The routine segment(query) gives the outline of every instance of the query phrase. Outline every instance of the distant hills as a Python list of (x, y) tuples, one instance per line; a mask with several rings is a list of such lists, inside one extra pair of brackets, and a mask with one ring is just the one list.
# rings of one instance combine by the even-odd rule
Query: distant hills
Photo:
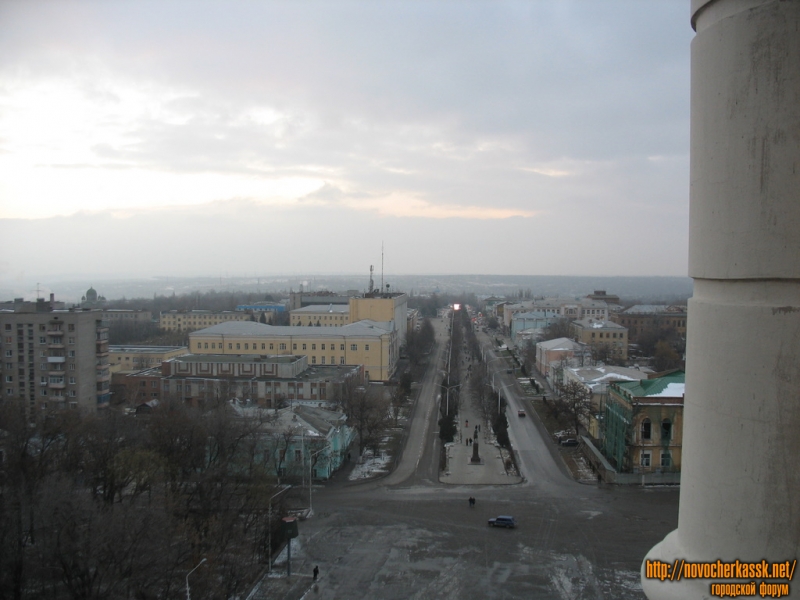
[[(689, 277), (557, 276), (493, 275), (385, 275), (382, 286), (390, 285), (390, 290), (416, 294), (475, 294), (479, 296), (531, 294), (535, 296), (584, 296), (596, 290), (605, 290), (609, 293), (618, 295), (623, 301), (656, 302), (676, 302), (692, 296), (693, 282)], [(40, 283), (40, 297), (48, 297), (51, 291), (55, 293), (56, 299), (68, 302), (78, 302), (90, 286), (109, 300), (143, 297), (151, 298), (155, 295), (187, 294), (198, 291), (237, 291), (269, 294), (303, 290), (311, 292), (323, 290), (337, 291), (354, 290), (361, 292), (366, 291), (369, 285), (369, 275), (278, 275), (258, 277), (205, 278), (201, 277), (157, 277), (146, 279), (88, 279)], [(22, 297), (33, 300), (36, 296), (36, 284), (21, 285), (18, 290), (6, 284), (0, 287), (0, 300)], [(381, 277), (376, 273), (374, 284), (376, 288), (381, 286)]]

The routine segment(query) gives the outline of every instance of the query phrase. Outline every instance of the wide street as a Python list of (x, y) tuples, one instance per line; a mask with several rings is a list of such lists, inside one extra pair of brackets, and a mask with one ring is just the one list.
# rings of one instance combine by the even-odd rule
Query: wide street
[[(501, 359), (490, 364), (509, 398), (510, 435), (518, 455), (522, 478), (508, 477), (505, 484), (481, 484), (480, 472), (473, 482), (452, 484), (438, 472), (439, 445), (434, 404), (447, 339), (444, 323), (436, 319), (437, 344), (416, 405), (410, 432), (400, 463), (389, 476), (357, 485), (338, 477), (314, 490), (314, 517), (300, 523), (300, 535), (292, 544), (292, 578), (272, 578), (250, 598), (374, 598), (378, 599), (437, 598), (460, 600), (464, 598), (643, 599), (638, 572), (644, 554), (677, 525), (678, 489), (601, 486), (576, 483), (567, 473), (548, 439), (542, 435), (534, 415), (517, 419), (516, 412), (522, 401)], [(487, 518), (513, 514), (519, 526), (514, 530), (487, 527)], [(487, 468), (492, 468), (493, 448), (482, 448)], [(318, 583), (313, 585), (310, 574), (316, 564), (321, 571)], [(274, 569), (285, 573), (285, 562), (278, 561)], [(476, 507), (469, 507), (468, 497), (476, 498)]]

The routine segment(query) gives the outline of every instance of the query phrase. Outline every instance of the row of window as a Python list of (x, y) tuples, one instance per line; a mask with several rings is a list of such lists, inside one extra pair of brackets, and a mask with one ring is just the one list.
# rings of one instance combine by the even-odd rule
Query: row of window
[[(671, 455), (669, 451), (662, 451), (660, 455), (660, 467), (670, 467), (672, 463), (671, 459)], [(651, 453), (647, 451), (643, 451), (640, 456), (640, 466), (645, 467), (651, 467)]]
[[(211, 342), (209, 347), (209, 342), (197, 342), (197, 350), (206, 349), (217, 349), (221, 350), (225, 348), (222, 343)], [(235, 350), (258, 350), (258, 343), (235, 343)], [(274, 350), (275, 343), (260, 343), (260, 350)], [(287, 343), (278, 343), (278, 350), (287, 350)], [(350, 344), (350, 351), (357, 351), (357, 344)], [(306, 352), (308, 344), (302, 342), (301, 349)], [(329, 346), (332, 351), (336, 349), (336, 344), (330, 342)], [(326, 350), (326, 343), (320, 343), (320, 350)], [(339, 344), (339, 351), (345, 351), (345, 344)], [(370, 351), (370, 344), (364, 344), (364, 351)], [(298, 343), (292, 343), (293, 351), (298, 350)], [(317, 343), (310, 344), (312, 351), (317, 349)], [(228, 343), (228, 350), (233, 350), (234, 343)]]
[[(617, 333), (613, 333), (607, 332), (605, 334), (605, 338), (612, 338), (616, 339), (617, 337)], [(603, 332), (599, 332), (598, 335), (599, 338), (604, 338), (604, 336)], [(592, 332), (591, 338), (595, 338), (595, 332)], [(623, 339), (623, 333), (619, 333), (619, 337)]]
[[(641, 440), (648, 440), (652, 439), (652, 424), (649, 418), (645, 418), (641, 424)], [(661, 440), (671, 440), (672, 424), (668, 418), (661, 421)]]

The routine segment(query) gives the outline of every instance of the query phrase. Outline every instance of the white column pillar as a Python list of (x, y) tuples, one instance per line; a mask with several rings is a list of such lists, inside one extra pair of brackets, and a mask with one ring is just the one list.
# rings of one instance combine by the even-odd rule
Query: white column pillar
[[(682, 475), (678, 528), (652, 549), (645, 560), (728, 561), (790, 561), (800, 557), (800, 317), (800, 0), (692, 0), (692, 22), (697, 34), (692, 44), (691, 142), (690, 274), (695, 280), (695, 294), (689, 303)], [(642, 564), (643, 589), (650, 600), (709, 598), (711, 580), (660, 581), (648, 578)], [(790, 584), (794, 597), (800, 597), (799, 581)]]

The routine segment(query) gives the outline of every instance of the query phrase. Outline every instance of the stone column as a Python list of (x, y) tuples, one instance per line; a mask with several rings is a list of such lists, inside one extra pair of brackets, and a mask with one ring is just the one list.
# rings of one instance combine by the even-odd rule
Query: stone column
[[(690, 274), (694, 279), (694, 296), (689, 303), (682, 475), (678, 528), (651, 550), (646, 559), (673, 562), (676, 558), (691, 561), (784, 561), (799, 558), (800, 540), (800, 0), (692, 0), (692, 24), (697, 34), (692, 44), (691, 113)], [(660, 581), (646, 578), (644, 562), (641, 581), (650, 600), (708, 598), (711, 580)], [(792, 589), (792, 597), (800, 597), (800, 590)]]

